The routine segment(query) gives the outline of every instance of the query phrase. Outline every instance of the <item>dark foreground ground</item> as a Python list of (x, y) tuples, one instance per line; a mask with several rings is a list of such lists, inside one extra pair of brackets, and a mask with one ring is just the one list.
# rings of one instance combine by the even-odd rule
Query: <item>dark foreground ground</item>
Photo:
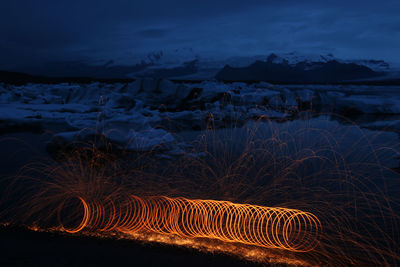
[(122, 240), (102, 239), (91, 237), (65, 236), (60, 234), (37, 232), (15, 227), (8, 227), (0, 226), (0, 266), (261, 266), (254, 263), (245, 261), (233, 256), (218, 254), (205, 253), (193, 249), (150, 243), (143, 243), (127, 240)]

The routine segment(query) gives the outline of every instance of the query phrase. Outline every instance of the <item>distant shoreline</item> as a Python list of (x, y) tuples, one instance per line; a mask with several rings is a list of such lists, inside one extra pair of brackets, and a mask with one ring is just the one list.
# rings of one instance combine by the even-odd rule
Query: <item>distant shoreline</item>
[[(110, 84), (115, 83), (129, 83), (137, 80), (134, 78), (104, 78), (82, 77), (53, 77), (32, 75), (25, 73), (0, 70), (0, 82), (7, 84), (18, 85), (25, 85), (30, 83), (47, 84), (70, 83), (86, 84), (96, 82), (106, 83)], [(226, 83), (242, 82), (248, 84), (252, 84), (262, 82), (266, 82), (279, 85), (359, 85), (382, 86), (400, 86), (400, 79), (395, 79), (391, 78), (383, 80), (381, 76), (380, 79), (370, 80), (359, 80), (339, 82), (313, 82), (303, 83), (301, 82), (297, 83), (281, 81), (265, 80), (217, 80)], [(202, 80), (200, 79), (193, 79), (159, 78), (162, 79), (167, 79), (177, 83), (200, 83), (207, 79)], [(151, 78), (158, 78), (156, 77), (148, 77)]]

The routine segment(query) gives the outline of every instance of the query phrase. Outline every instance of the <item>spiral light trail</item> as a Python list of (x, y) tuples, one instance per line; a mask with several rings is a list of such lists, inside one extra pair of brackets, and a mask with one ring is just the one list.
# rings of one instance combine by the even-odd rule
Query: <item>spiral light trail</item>
[[(58, 209), (58, 217), (63, 229), (70, 233), (76, 233), (86, 228), (95, 231), (119, 231), (127, 233), (135, 233), (141, 231), (150, 231), (162, 234), (173, 234), (183, 237), (194, 238), (199, 237), (216, 239), (227, 242), (239, 242), (244, 244), (302, 252), (310, 251), (318, 244), (318, 240), (321, 229), (321, 223), (315, 215), (300, 210), (274, 207), (267, 207), (245, 204), (238, 204), (226, 201), (204, 200), (194, 200), (183, 198), (171, 198), (163, 196), (141, 197), (131, 195), (122, 201), (110, 199), (103, 201), (87, 201), (79, 196), (75, 206), (71, 207), (71, 201), (65, 201)], [(73, 227), (67, 227), (62, 223), (61, 212), (68, 205), (76, 211), (77, 205), (81, 206), (83, 211), (79, 217), (79, 222)]]

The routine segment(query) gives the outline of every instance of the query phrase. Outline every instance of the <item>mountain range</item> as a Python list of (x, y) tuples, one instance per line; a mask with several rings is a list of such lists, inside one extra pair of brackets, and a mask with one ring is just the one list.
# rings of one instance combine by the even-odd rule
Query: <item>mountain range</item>
[(21, 76), (24, 81), (35, 80), (43, 80), (45, 76), (57, 81), (62, 77), (79, 80), (134, 79), (140, 77), (147, 77), (166, 78), (176, 80), (196, 80), (215, 79), (228, 82), (237, 81), (253, 82), (264, 81), (275, 83), (338, 83), (370, 81), (400, 81), (400, 71), (390, 64), (382, 60), (345, 60), (335, 57), (331, 54), (323, 55), (306, 55), (294, 52), (283, 54), (272, 53), (267, 56), (263, 55), (229, 57), (217, 59), (210, 57), (202, 57), (196, 54), (190, 49), (168, 52), (160, 51), (152, 53), (132, 64), (120, 64), (111, 60), (101, 64), (90, 64), (78, 61), (62, 62), (54, 62), (24, 71), (27, 75), (17, 75), (17, 72), (1, 72), (0, 81), (18, 80)]

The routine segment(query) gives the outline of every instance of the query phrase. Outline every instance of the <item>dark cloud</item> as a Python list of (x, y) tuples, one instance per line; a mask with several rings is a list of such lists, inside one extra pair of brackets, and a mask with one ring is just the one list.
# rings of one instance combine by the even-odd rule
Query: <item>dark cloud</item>
[(107, 61), (113, 58), (117, 62), (122, 59), (126, 62), (134, 58), (140, 58), (153, 51), (190, 47), (199, 53), (206, 53), (215, 57), (229, 55), (261, 54), (273, 51), (332, 52), (339, 56), (348, 57), (383, 58), (390, 61), (400, 61), (400, 27), (400, 0), (377, 1), (373, 0), (358, 1), (338, 0), (306, 0), (302, 1), (288, 0), (249, 0), (245, 1), (233, 0), (208, 0), (198, 1), (176, 0), (134, 0), (94, 1), (16, 0), (1, 2), (0, 7), (0, 68), (20, 68), (27, 65), (43, 64), (48, 61), (76, 60), (90, 62)]

